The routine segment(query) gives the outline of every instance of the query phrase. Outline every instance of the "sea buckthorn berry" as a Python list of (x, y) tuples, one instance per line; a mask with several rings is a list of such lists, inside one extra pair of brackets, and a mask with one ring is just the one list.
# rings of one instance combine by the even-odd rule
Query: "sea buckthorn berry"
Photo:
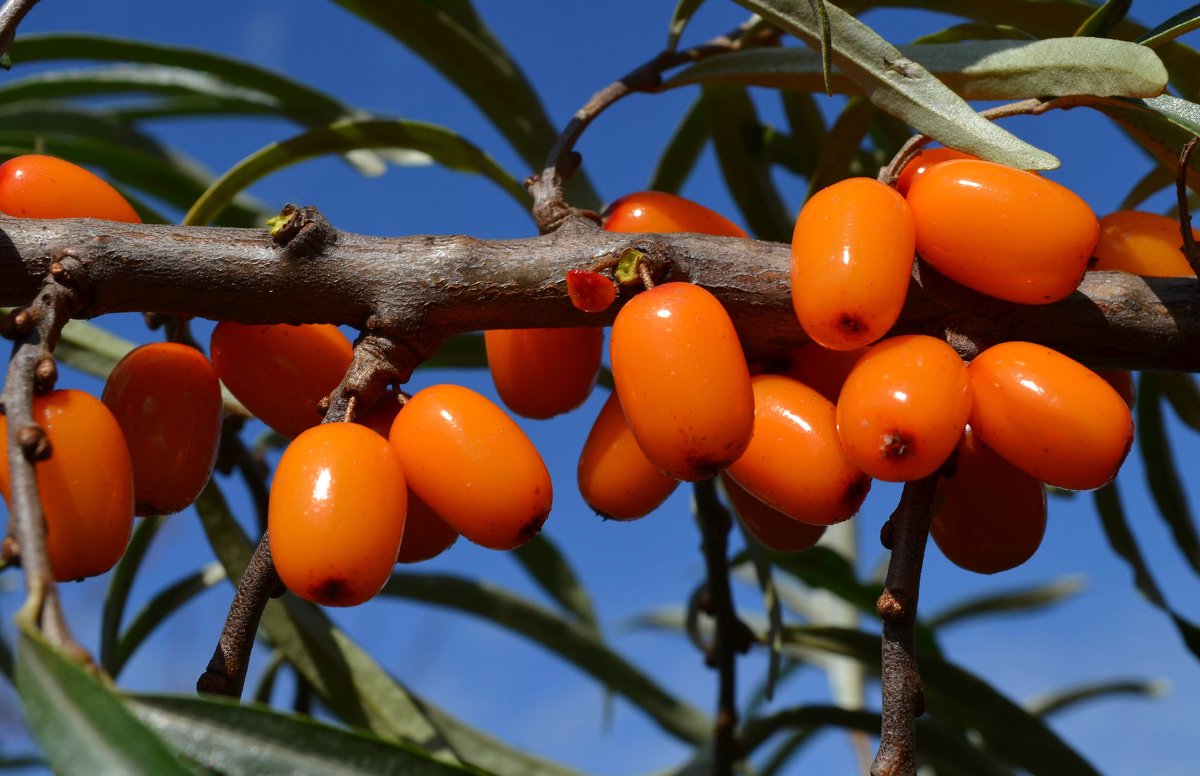
[(118, 363), (107, 380), (102, 397), (123, 431), (132, 459), (136, 513), (142, 515), (170, 514), (184, 509), (194, 501), (210, 478), (215, 463), (220, 435), (223, 409), (219, 383), (211, 363), (197, 349), (176, 343), (154, 343), (135, 348)]
[(631, 520), (645, 516), (663, 503), (678, 485), (678, 480), (664, 474), (647, 459), (639, 447), (627, 422), (617, 393), (613, 391), (601, 410), (584, 444), (577, 471), (579, 489), (586, 503), (602, 517), (620, 520)]
[(1118, 369), (1100, 369), (1095, 372), (1114, 388), (1128, 407), (1133, 408), (1135, 401), (1135, 389), (1133, 375), (1131, 371)]
[(272, 481), (268, 514), (268, 524), (273, 562), (282, 582), (295, 594), (314, 603), (330, 606), (351, 606), (363, 603), (378, 593), (392, 572), (405, 528), (406, 498), (405, 476), (398, 456), (387, 440), (360, 424), (333, 422), (317, 426), (298, 435), (285, 450)]
[(46, 155), (30, 154), (16, 157), (0, 164), (0, 211), (16, 217), (47, 219), (68, 218), (95, 218), (113, 221), (140, 223), (140, 218), (124, 197), (105, 181), (89, 171), (70, 162)]
[(536, 419), (546, 419), (576, 408), (586, 400), (596, 382), (600, 367), (604, 331), (599, 327), (557, 329), (515, 329), (486, 331), (484, 335), (489, 369), (500, 398), (509, 409), (520, 416)]
[(395, 562), (409, 564), (423, 562), (439, 555), (455, 543), (459, 535), (457, 531), (443, 520), (416, 493), (409, 488), (407, 512), (404, 532)]
[(1085, 271), (1100, 233), (1098, 219), (1086, 203), (1069, 189), (1033, 173), (979, 160), (952, 160), (935, 165), (913, 182), (907, 196), (916, 226), (916, 252), (939, 272), (962, 285), (991, 296), (1018, 303), (1043, 304), (1057, 301), (1073, 293)]
[(612, 203), (605, 213), (604, 230), (628, 233), (647, 232), (667, 233), (678, 232), (700, 233), (718, 236), (743, 237), (748, 236), (741, 228), (725, 217), (695, 202), (673, 194), (653, 191), (642, 191), (623, 196)]
[(944, 161), (959, 159), (977, 159), (978, 157), (953, 149), (941, 147), (925, 148), (917, 152), (904, 167), (895, 185), (896, 190), (902, 195), (906, 195), (910, 188), (913, 181), (924, 175), (924, 173), (934, 165)]
[(831, 402), (836, 404), (843, 384), (861, 355), (867, 351), (866, 347), (845, 351), (828, 349), (815, 343), (806, 343), (789, 351), (788, 355), (790, 362), (784, 374), (814, 389)]
[[(1195, 274), (1181, 249), (1183, 242), (1179, 223), (1175, 219), (1153, 213), (1137, 211), (1118, 211), (1101, 217), (1099, 239), (1094, 250), (1096, 260), (1091, 269), (1095, 270), (1122, 271), (1138, 275), (1158, 277), (1191, 276)], [(1193, 229), (1193, 235), (1200, 241), (1200, 234)]]
[(568, 270), (566, 277), (566, 282), (568, 293), (573, 305), (584, 312), (595, 313), (605, 311), (616, 299), (616, 286), (611, 278), (592, 270)]
[[(51, 457), (36, 464), (36, 479), (44, 511), (49, 562), (57, 581), (71, 581), (101, 574), (112, 568), (123, 554), (131, 534), (134, 513), (133, 486), (130, 457), (122, 431), (105, 404), (80, 390), (59, 390), (33, 399), (33, 419), (44, 430), (51, 447)], [(10, 497), (9, 464), (6, 444), (0, 446), (0, 492), (7, 503)], [(0, 439), (7, 439), (6, 417), (0, 414)]]
[(461, 386), (444, 384), (427, 387), (410, 398), (395, 419), (388, 437), (399, 453), (410, 488), (431, 508), (466, 539), (491, 549), (506, 550), (520, 546), (538, 534), (551, 509), (552, 489), (546, 466), (530, 440), (503, 410), (481, 395)]
[(834, 405), (814, 390), (788, 377), (777, 375), (759, 375), (752, 380), (755, 407), (754, 434), (746, 452), (726, 470), (731, 478), (755, 497), (792, 519), (815, 525), (831, 525), (847, 519), (857, 511), (870, 488), (870, 479), (848, 456), (839, 439)]
[(292, 438), (323, 421), (317, 405), (338, 386), (352, 360), (352, 347), (349, 341), (335, 326), (323, 324), (291, 325), (245, 325), (221, 321), (214, 329), (210, 345), (212, 361), (218, 376), (235, 397), (266, 424), (286, 437)]
[(676, 480), (699, 481), (713, 476), (743, 455), (753, 431), (754, 403), (748, 368), (732, 322), (718, 300), (707, 290), (686, 282), (670, 282), (638, 294), (619, 311), (612, 328), (611, 360), (616, 390), (633, 434), (648, 460)]
[(1005, 342), (983, 351), (974, 360), (969, 369), (973, 403), (969, 425), (981, 441), (1014, 465), (1039, 480), (1061, 488), (1084, 490), (1099, 488), (1114, 478), (1132, 443), (1134, 429), (1129, 407), (1114, 388), (1087, 367), (1045, 346), (1024, 342)]
[(800, 211), (792, 239), (791, 284), (793, 305), (801, 326), (814, 341), (830, 349), (851, 350), (876, 342), (895, 324), (906, 297), (914, 258), (914, 223), (905, 200), (894, 189), (871, 178), (851, 178), (828, 187), (815, 194)]
[(887, 481), (910, 481), (934, 474), (953, 452), (963, 431), (972, 405), (966, 367), (954, 349), (943, 341), (923, 335), (908, 335), (891, 338), (877, 344), (860, 358), (843, 386), (837, 406), (838, 431), (845, 449), (861, 469), (875, 478)]
[(1047, 512), (1045, 491), (1041, 482), (1011, 465), (987, 447), (968, 429), (958, 447), (954, 476), (940, 478), (930, 530), (932, 537), (947, 559), (965, 569), (985, 575), (1010, 569), (1025, 563), (1038, 548), (1045, 532)]
[(734, 481), (726, 471), (721, 476), (722, 485), (734, 510), (743, 526), (762, 545), (778, 552), (793, 552), (813, 547), (825, 532), (827, 526), (807, 524), (794, 519), (764, 503), (749, 493)]

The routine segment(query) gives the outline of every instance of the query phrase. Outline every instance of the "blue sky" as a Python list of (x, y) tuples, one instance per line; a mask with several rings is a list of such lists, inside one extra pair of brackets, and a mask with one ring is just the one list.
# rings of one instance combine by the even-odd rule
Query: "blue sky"
[[(1145, 603), (1133, 588), (1127, 567), (1109, 550), (1087, 494), (1052, 501), (1046, 541), (1030, 563), (997, 577), (980, 577), (957, 569), (930, 548), (922, 593), (922, 611), (933, 612), (969, 595), (1078, 575), (1087, 578), (1087, 593), (1048, 612), (975, 622), (946, 632), (947, 653), (1019, 700), (1074, 683), (1115, 677), (1170, 678), (1170, 693), (1160, 700), (1109, 700), (1055, 718), (1055, 728), (1107, 773), (1192, 774), (1190, 750), (1200, 673), (1165, 616)], [(687, 753), (636, 710), (619, 701), (607, 728), (601, 689), (558, 659), (484, 623), (421, 606), (378, 600), (333, 616), (408, 687), (506, 741), (597, 774), (645, 773), (681, 762)], [(519, 178), (530, 172), (463, 96), (395, 42), (330, 3), (302, 2), (286, 8), (259, 0), (156, 4), (120, 0), (98, 3), (45, 0), (28, 16), (23, 31), (93, 31), (211, 49), (276, 69), (364, 109), (448, 125), (484, 148)], [(550, 421), (523, 423), (551, 468), (557, 503), (545, 531), (572, 560), (595, 600), (613, 644), (666, 686), (706, 710), (715, 704), (715, 677), (683, 639), (663, 634), (622, 634), (615, 626), (647, 609), (681, 605), (704, 573), (684, 488), (659, 513), (636, 523), (604, 523), (590, 513), (574, 491), (574, 470), (581, 442), (604, 400), (598, 392), (579, 411)], [(272, 208), (289, 201), (319, 206), (340, 229), (371, 234), (466, 234), (493, 239), (533, 235), (531, 218), (492, 184), (480, 178), (429, 168), (393, 168), (380, 178), (364, 179), (339, 160), (313, 161), (265, 179), (251, 191)], [(476, 6), (537, 87), (554, 121), (560, 125), (597, 90), (662, 47), (673, 1), (590, 3), (480, 1)], [(1098, 114), (1077, 110), (1005, 124), (1024, 138), (1058, 155), (1065, 165), (1050, 176), (1080, 193), (1099, 214), (1112, 211), (1149, 164)], [(579, 143), (586, 170), (606, 201), (645, 186), (665, 140), (695, 95), (687, 89), (660, 95), (634, 95), (598, 120)], [(233, 590), (220, 584), (147, 642), (121, 679), (124, 687), (189, 692), (214, 644)], [(1147, 496), (1136, 449), (1120, 477), (1130, 521), (1169, 598), (1184, 614), (1200, 619), (1196, 578), (1185, 565)], [(282, 121), (196, 121), (159, 124), (163, 136), (216, 173), (295, 129)], [(152, 548), (132, 605), (212, 558), (191, 511), (172, 517)], [(461, 542), (427, 569), (469, 575), (541, 598), (511, 558)], [(879, 483), (855, 524), (866, 570), (883, 558), (875, 538), (899, 491)], [(94, 646), (104, 595), (103, 579), (67, 587), (71, 621), (84, 642)], [(845, 736), (829, 732), (795, 763), (794, 773), (851, 773), (854, 763)], [(950, 17), (885, 10), (865, 18), (887, 36), (900, 42), (953, 23)], [(683, 193), (742, 222), (708, 152)], [(734, 4), (709, 0), (687, 35), (691, 42), (725, 31), (745, 16)], [(829, 689), (822, 675), (810, 669), (784, 688), (775, 706), (826, 701)], [(490, 392), (486, 371), (417, 373), (413, 388), (449, 380)], [(1177, 459), (1185, 472), (1199, 451), (1195, 434), (1173, 426)], [(1133, 14), (1151, 25), (1182, 8), (1180, 3), (1138, 2)], [(3, 611), (12, 612), (21, 599), (12, 573), (1, 578)], [(793, 210), (799, 207), (804, 182), (780, 174), (778, 182)], [(112, 324), (130, 339), (150, 339), (137, 318), (124, 317)], [(0, 746), (20, 747), (24, 736), (0, 717)], [(764, 663), (756, 657), (743, 662), (743, 689), (752, 686)], [(63, 384), (99, 391), (98, 381), (70, 375)], [(768, 120), (778, 120), (774, 101), (765, 93), (759, 101)], [(743, 584), (738, 599), (754, 607), (756, 590)], [(243, 515), (250, 517), (243, 493), (229, 486)]]

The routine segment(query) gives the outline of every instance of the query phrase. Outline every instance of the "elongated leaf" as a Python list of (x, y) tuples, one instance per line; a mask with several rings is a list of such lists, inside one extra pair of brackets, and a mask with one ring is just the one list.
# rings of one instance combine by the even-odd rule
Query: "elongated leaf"
[(68, 135), (79, 136), (117, 145), (127, 146), (161, 156), (167, 153), (160, 142), (138, 129), (123, 123), (108, 112), (86, 108), (73, 104), (50, 100), (34, 100), (6, 104), (0, 103), (0, 124), (6, 131), (28, 133), (32, 136), (49, 135)]
[(1026, 613), (1055, 605), (1081, 594), (1086, 587), (1086, 578), (1079, 576), (1062, 578), (1053, 582), (1014, 590), (1006, 590), (988, 593), (956, 603), (929, 617), (925, 622), (930, 628), (939, 629), (975, 618), (1007, 613)]
[(705, 741), (710, 735), (711, 723), (703, 713), (665, 691), (649, 677), (601, 642), (586, 628), (490, 584), (453, 576), (396, 572), (384, 588), (383, 594), (410, 599), (454, 609), (481, 617), (530, 639), (589, 674), (648, 714), (666, 730), (682, 740), (695, 744)]
[(779, 95), (793, 140), (793, 144), (799, 157), (799, 173), (808, 177), (816, 167), (820, 153), (826, 141), (827, 131), (824, 118), (811, 94), (806, 93), (781, 90)]
[(1021, 40), (1025, 41), (1036, 40), (1034, 36), (1023, 30), (1009, 25), (974, 22), (969, 22), (952, 26), (914, 39), (913, 43), (950, 43), (967, 40)]
[(440, 126), (411, 121), (371, 119), (343, 121), (303, 133), (290, 139), (269, 145), (244, 159), (219, 178), (193, 205), (183, 222), (190, 225), (203, 225), (212, 220), (234, 197), (256, 181), (287, 166), (323, 155), (367, 148), (404, 148), (427, 155), (433, 160), (451, 169), (484, 175), (514, 197), (523, 208), (528, 208), (529, 200), (525, 189), (489, 156), (468, 141)]
[(175, 758), (161, 740), (134, 717), (116, 695), (78, 665), (55, 651), (30, 626), (25, 626), (19, 638), (15, 670), (17, 687), (29, 727), (56, 773), (70, 775), (121, 774), (125, 776), (170, 776), (193, 773)]
[(676, 49), (681, 35), (695, 13), (705, 0), (678, 0), (672, 14), (668, 29), (667, 48), (671, 50)]
[(821, 150), (817, 165), (810, 178), (806, 199), (828, 186), (851, 176), (851, 164), (858, 157), (861, 145), (873, 121), (876, 109), (872, 103), (862, 97), (851, 97), (831, 128), (826, 142)]
[(112, 677), (119, 676), (119, 668), (115, 667), (115, 658), (119, 634), (129, 594), (135, 578), (151, 542), (162, 524), (161, 517), (147, 517), (140, 522), (131, 537), (124, 554), (113, 573), (107, 589), (101, 623), (100, 648), (100, 663)]
[(112, 674), (117, 675), (144, 641), (153, 633), (154, 629), (198, 595), (214, 586), (226, 578), (223, 566), (214, 562), (203, 569), (188, 575), (161, 590), (147, 602), (130, 621), (114, 651)]
[(111, 371), (122, 357), (135, 347), (134, 343), (86, 321), (71, 319), (63, 329), (61, 337), (55, 349), (55, 355), (57, 359), (83, 372), (105, 380)]
[(110, 108), (104, 113), (126, 124), (176, 118), (215, 115), (273, 115), (277, 112), (269, 103), (257, 98), (245, 100), (234, 97), (219, 97), (204, 95), (186, 95), (188, 96), (167, 97)]
[(541, 534), (515, 550), (512, 554), (545, 592), (588, 629), (599, 636), (599, 624), (591, 598), (586, 589), (563, 554), (545, 535)]
[[(1168, 75), (1161, 61), (1152, 51), (1133, 43), (1097, 38), (1060, 38), (1040, 41), (1008, 40), (975, 40), (938, 44), (915, 44), (898, 47), (899, 55), (914, 60), (965, 99), (1014, 99), (1088, 94), (1101, 96), (1152, 97), (1162, 94)], [(703, 60), (668, 80), (667, 87), (695, 83), (731, 83), (806, 91), (823, 88), (820, 57), (804, 47), (746, 49)], [(830, 84), (835, 91), (858, 93), (862, 85), (850, 76), (837, 73)]]
[(407, 776), (458, 776), (484, 773), (473, 768), (443, 763), (421, 750), (316, 722), (310, 718), (280, 713), (219, 698), (137, 695), (130, 698), (133, 712), (183, 758), (221, 773), (267, 776), (359, 776), (363, 774)]
[(1167, 688), (1164, 682), (1133, 680), (1114, 680), (1092, 683), (1044, 694), (1030, 700), (1027, 705), (1031, 713), (1044, 717), (1070, 709), (1081, 704), (1117, 696), (1130, 696), (1148, 698), (1158, 698), (1166, 694)]
[(761, 776), (778, 776), (794, 757), (801, 752), (806, 745), (813, 739), (817, 731), (813, 729), (804, 729), (792, 734), (771, 752), (758, 771)]
[[(1177, 169), (1179, 152), (1189, 139), (1200, 134), (1200, 106), (1167, 94), (1156, 98), (1139, 100), (1108, 100), (1094, 106), (1112, 119), (1163, 166), (1171, 171)], [(1194, 192), (1200, 190), (1200, 158), (1193, 156), (1187, 177), (1188, 185)]]
[[(855, 81), (871, 101), (918, 131), (944, 144), (989, 160), (1024, 169), (1052, 169), (1060, 164), (1055, 157), (1028, 144), (980, 116), (956, 94), (920, 66), (908, 59), (868, 27), (836, 6), (826, 3), (833, 44), (832, 56), (835, 66)], [(744, 6), (815, 47), (820, 34), (819, 23), (807, 0), (737, 0)]]
[(763, 690), (763, 695), (766, 701), (773, 700), (776, 684), (780, 677), (782, 656), (782, 629), (783, 625), (782, 608), (779, 596), (775, 586), (771, 564), (767, 557), (763, 546), (746, 527), (740, 519), (737, 523), (743, 538), (747, 553), (754, 567), (755, 576), (763, 596), (763, 604), (768, 616), (767, 644), (769, 651), (768, 670)]
[(1162, 165), (1155, 165), (1140, 179), (1133, 186), (1119, 205), (1117, 210), (1131, 210), (1136, 209), (1154, 194), (1172, 185), (1176, 177), (1175, 173)]
[(708, 118), (705, 111), (705, 101), (700, 97), (689, 109), (671, 137), (659, 159), (648, 186), (650, 190), (677, 194), (693, 171), (702, 151), (709, 140)]
[(1177, 13), (1158, 25), (1139, 36), (1137, 42), (1148, 47), (1154, 48), (1177, 38), (1200, 27), (1200, 3), (1189, 7)]
[(1084, 21), (1076, 31), (1076, 36), (1082, 36), (1103, 37), (1115, 28), (1126, 16), (1133, 0), (1107, 0), (1090, 16)]
[(284, 114), (284, 106), (273, 98), (260, 92), (231, 85), (207, 73), (181, 68), (156, 65), (118, 65), (102, 68), (53, 70), (28, 77), (9, 81), (0, 87), (0, 101), (12, 103), (24, 100), (53, 100), (84, 96), (103, 96), (132, 93), (149, 93), (176, 96), (202, 96), (217, 99), (226, 99), (255, 104), (261, 111)]
[(1194, 570), (1200, 573), (1200, 539), (1165, 428), (1162, 407), (1162, 393), (1154, 373), (1145, 373), (1139, 382), (1139, 396), (1136, 406), (1137, 415), (1138, 447), (1143, 459), (1149, 490), (1180, 551)]
[(1200, 390), (1193, 375), (1173, 372), (1156, 373), (1156, 380), (1164, 395), (1181, 421), (1194, 430), (1200, 431)]

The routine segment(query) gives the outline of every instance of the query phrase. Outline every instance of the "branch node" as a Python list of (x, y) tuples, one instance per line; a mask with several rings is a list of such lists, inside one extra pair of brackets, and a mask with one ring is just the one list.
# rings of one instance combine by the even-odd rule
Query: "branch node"
[(32, 463), (48, 460), (52, 454), (52, 446), (44, 430), (38, 424), (32, 424), (19, 429), (17, 436), (18, 444), (25, 459)]
[(16, 539), (13, 535), (7, 534), (0, 545), (0, 560), (3, 560), (5, 566), (20, 566), (21, 561), (20, 556), (20, 546)]
[(268, 220), (269, 235), (281, 249), (282, 257), (286, 260), (309, 260), (317, 258), (325, 249), (337, 240), (337, 231), (324, 215), (314, 206), (298, 206), (290, 203), (285, 205), (280, 214)]
[(39, 359), (35, 367), (34, 376), (34, 383), (35, 393), (42, 395), (47, 394), (54, 390), (58, 375), (56, 361), (51, 355), (47, 354)]

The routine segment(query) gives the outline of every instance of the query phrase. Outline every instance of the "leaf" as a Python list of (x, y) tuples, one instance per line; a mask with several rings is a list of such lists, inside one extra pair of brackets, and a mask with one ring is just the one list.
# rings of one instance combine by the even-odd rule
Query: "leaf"
[(79, 666), (54, 650), (31, 626), (23, 624), (18, 643), (15, 673), (27, 724), (55, 772), (66, 775), (94, 776), (100, 774), (167, 776), (193, 773), (175, 759), (162, 740), (136, 720), (117, 696)]
[(806, 196), (806, 200), (826, 187), (850, 176), (851, 164), (858, 156), (862, 144), (876, 113), (876, 108), (872, 103), (862, 97), (851, 97), (829, 132), (828, 137), (820, 152), (816, 167), (810, 177)]
[(139, 610), (123, 633), (113, 655), (111, 673), (115, 676), (121, 671), (138, 648), (152, 633), (156, 627), (198, 595), (226, 579), (223, 567), (214, 562), (162, 589)]
[[(1168, 95), (1163, 95), (1154, 99), (1132, 100), (1115, 99), (1093, 106), (1110, 117), (1162, 165), (1169, 170), (1177, 170), (1180, 150), (1192, 136), (1200, 136), (1200, 105)], [(1188, 174), (1188, 185), (1194, 191), (1200, 190), (1200, 158), (1193, 156)]]
[(691, 174), (710, 136), (708, 127), (709, 122), (705, 109), (705, 100), (701, 97), (694, 102), (676, 129), (660, 156), (647, 188), (651, 190), (677, 194)]
[(672, 51), (677, 49), (679, 40), (682, 34), (692, 17), (705, 0), (677, 0), (668, 28), (667, 49)]
[(1162, 408), (1162, 393), (1154, 373), (1144, 373), (1139, 382), (1139, 397), (1136, 404), (1138, 437), (1138, 448), (1142, 456), (1148, 485), (1160, 515), (1166, 523), (1178, 548), (1195, 572), (1200, 573), (1200, 541), (1184, 487), (1177, 468), (1164, 423)]
[(0, 87), (0, 101), (8, 104), (26, 100), (55, 100), (74, 97), (106, 96), (133, 93), (148, 93), (175, 96), (199, 96), (254, 105), (258, 112), (284, 114), (283, 106), (276, 100), (259, 92), (231, 85), (209, 74), (184, 68), (155, 65), (119, 65), (109, 67), (78, 70), (57, 69), (20, 79), (12, 80)]
[(105, 598), (100, 631), (100, 665), (115, 679), (120, 673), (114, 662), (120, 629), (132, 585), (150, 544), (163, 523), (161, 517), (148, 517), (139, 522), (130, 539), (125, 552), (110, 579)]
[(755, 108), (745, 89), (737, 86), (715, 85), (703, 87), (703, 97), (711, 135), (725, 182), (752, 232), (758, 239), (780, 242), (790, 242), (794, 222), (771, 178), (771, 171), (761, 144), (763, 133)]
[(1170, 186), (1175, 182), (1176, 176), (1174, 172), (1164, 166), (1156, 164), (1140, 179), (1133, 186), (1119, 205), (1117, 210), (1132, 210), (1137, 208), (1157, 192)]
[(392, 743), (361, 733), (339, 729), (302, 716), (286, 714), (217, 697), (198, 697), (134, 695), (130, 700), (133, 712), (183, 758), (220, 773), (266, 776), (359, 776), (366, 773), (375, 776), (447, 776), (484, 773), (475, 769), (443, 763), (414, 748)]
[(1185, 644), (1195, 657), (1200, 660), (1200, 627), (1182, 617), (1170, 606), (1147, 566), (1126, 519), (1116, 483), (1113, 482), (1093, 493), (1100, 519), (1110, 546), (1127, 564), (1133, 572), (1135, 585), (1147, 600), (1170, 617)]
[(763, 691), (764, 698), (768, 701), (773, 699), (776, 685), (780, 677), (782, 653), (782, 629), (783, 625), (782, 610), (779, 595), (775, 587), (771, 563), (766, 556), (765, 549), (747, 528), (742, 521), (738, 519), (737, 523), (746, 547), (746, 552), (753, 564), (756, 578), (763, 597), (763, 604), (768, 616), (767, 646), (769, 651), (768, 670)]
[(1137, 38), (1136, 42), (1151, 48), (1154, 48), (1177, 38), (1200, 27), (1200, 3), (1189, 7), (1177, 13)]
[(1160, 372), (1155, 375), (1156, 381), (1163, 394), (1181, 421), (1194, 430), (1200, 431), (1200, 390), (1193, 375), (1175, 372)]
[[(1059, 166), (1057, 158), (1028, 144), (980, 116), (957, 95), (921, 67), (905, 57), (871, 29), (836, 6), (826, 3), (833, 45), (832, 56), (835, 65), (857, 83), (867, 97), (881, 109), (899, 118), (916, 130), (946, 145), (989, 160), (1024, 169), (1050, 169)], [(737, 0), (739, 4), (749, 8), (784, 30), (796, 36), (814, 46), (820, 33), (819, 24), (807, 0)]]
[(982, 616), (989, 617), (996, 614), (1013, 613), (1024, 613), (1054, 605), (1079, 595), (1086, 587), (1086, 579), (1080, 576), (1064, 577), (1053, 582), (1014, 590), (991, 592), (956, 603), (929, 617), (925, 622), (929, 628), (937, 630)]
[(809, 0), (810, 6), (817, 16), (819, 31), (819, 52), (821, 60), (821, 70), (824, 89), (827, 94), (833, 94), (830, 84), (832, 73), (832, 36), (828, 13), (824, 0)]
[(913, 43), (951, 43), (966, 40), (981, 40), (992, 39), (1029, 41), (1038, 39), (1024, 30), (1009, 25), (975, 22), (970, 22), (954, 25), (934, 33), (927, 34), (914, 39)]
[(793, 140), (793, 145), (799, 157), (799, 173), (808, 176), (816, 169), (821, 150), (827, 141), (827, 132), (825, 120), (811, 94), (807, 93), (781, 90), (779, 95)]
[[(1098, 38), (1058, 38), (1047, 40), (972, 40), (949, 43), (924, 43), (901, 46), (895, 54), (919, 63), (927, 80), (935, 76), (964, 99), (991, 100), (1065, 96), (1083, 94), (1099, 96), (1154, 97), (1163, 93), (1168, 74), (1157, 54), (1134, 43)], [(821, 87), (821, 62), (814, 52), (800, 47), (744, 49), (703, 60), (674, 76), (664, 86), (669, 87), (695, 83), (730, 83), (814, 92)], [(830, 81), (832, 90), (857, 94), (863, 86), (840, 71)]]
[(402, 148), (420, 152), (450, 169), (481, 174), (512, 195), (523, 208), (528, 209), (529, 198), (523, 186), (500, 167), (494, 159), (469, 142), (444, 127), (414, 121), (369, 119), (343, 121), (308, 131), (284, 141), (271, 144), (245, 158), (214, 182), (194, 203), (183, 220), (186, 225), (202, 225), (209, 222), (240, 192), (261, 178), (298, 162), (332, 153), (342, 153), (365, 148)]
[(1103, 37), (1113, 30), (1126, 16), (1133, 0), (1107, 0), (1088, 17), (1077, 29), (1075, 33), (1076, 36), (1084, 36)]
[(590, 596), (563, 554), (545, 535), (540, 534), (511, 553), (544, 591), (589, 630), (599, 638), (599, 623)]
[(525, 637), (547, 649), (591, 676), (605, 686), (622, 695), (656, 721), (668, 732), (684, 741), (695, 744), (707, 740), (710, 735), (711, 723), (703, 713), (665, 691), (652, 679), (605, 645), (585, 626), (565, 619), (553, 612), (490, 584), (454, 576), (396, 572), (384, 587), (382, 594), (447, 607), (483, 618)]
[(94, 324), (81, 320), (71, 319), (63, 329), (61, 337), (55, 348), (55, 357), (62, 362), (85, 373), (105, 380), (120, 359), (135, 347), (135, 343), (118, 336)]
[(1043, 694), (1027, 702), (1030, 712), (1038, 716), (1043, 717), (1062, 712), (1081, 704), (1118, 695), (1131, 695), (1136, 697), (1157, 698), (1166, 694), (1167, 690), (1166, 683), (1133, 679), (1131, 680), (1113, 680), (1087, 684)]

